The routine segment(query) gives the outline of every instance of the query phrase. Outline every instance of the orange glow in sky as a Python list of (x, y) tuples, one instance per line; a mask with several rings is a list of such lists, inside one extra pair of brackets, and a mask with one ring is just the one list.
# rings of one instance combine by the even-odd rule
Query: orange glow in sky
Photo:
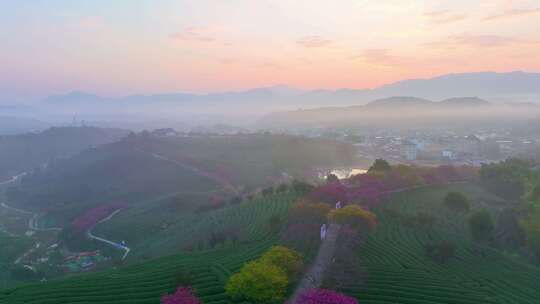
[(309, 89), (330, 88), (368, 88), (408, 78), (423, 78), (448, 73), (483, 71), (540, 71), (540, 3), (536, 0), (488, 0), (482, 1), (448, 0), (342, 0), (338, 1), (244, 0), (223, 1), (211, 0), (176, 1), (93, 1), (86, 3), (65, 0), (52, 2), (44, 1), (7, 1), (0, 3), (0, 38), (2, 42), (0, 53), (0, 88), (9, 96), (34, 98), (74, 90), (82, 90), (108, 95), (121, 95), (187, 91), (201, 93), (282, 84)]

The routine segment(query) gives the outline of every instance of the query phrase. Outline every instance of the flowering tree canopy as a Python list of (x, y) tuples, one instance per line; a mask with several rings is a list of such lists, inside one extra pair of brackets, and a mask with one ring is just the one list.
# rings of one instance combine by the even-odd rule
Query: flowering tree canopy
[(376, 215), (369, 211), (365, 210), (358, 206), (354, 205), (349, 205), (340, 209), (336, 209), (328, 214), (329, 219), (340, 224), (348, 225), (354, 227), (358, 227), (363, 224), (367, 225), (368, 229), (374, 229), (376, 226)]
[(295, 304), (358, 304), (358, 301), (354, 298), (350, 297), (334, 291), (325, 289), (308, 289), (301, 293), (298, 297)]
[(174, 294), (169, 295), (167, 294), (163, 295), (161, 299), (161, 304), (201, 304), (201, 303), (200, 299), (196, 296), (191, 288), (187, 287), (179, 287)]
[(264, 263), (268, 263), (279, 267), (286, 271), (288, 275), (293, 275), (300, 271), (303, 264), (303, 258), (301, 254), (296, 251), (283, 246), (273, 246), (258, 260)]
[(403, 165), (397, 165), (383, 170), (375, 170), (366, 174), (361, 174), (353, 176), (349, 179), (327, 183), (316, 188), (311, 194), (311, 199), (331, 204), (334, 204), (338, 202), (359, 204), (366, 207), (370, 207), (377, 204), (386, 197), (391, 192), (424, 185), (442, 184), (457, 181), (471, 179), (478, 175), (477, 169), (465, 166), (457, 167), (449, 166), (429, 167), (415, 167)]
[(72, 223), (75, 232), (81, 232), (87, 230), (91, 228), (101, 220), (105, 218), (115, 211), (117, 210), (126, 208), (128, 204), (122, 203), (110, 203), (112, 204), (102, 205), (88, 210), (82, 215), (76, 218)]
[(342, 202), (347, 201), (348, 190), (345, 185), (338, 181), (333, 181), (335, 182), (330, 182), (316, 188), (312, 194), (313, 198), (327, 203), (334, 204), (340, 201)]

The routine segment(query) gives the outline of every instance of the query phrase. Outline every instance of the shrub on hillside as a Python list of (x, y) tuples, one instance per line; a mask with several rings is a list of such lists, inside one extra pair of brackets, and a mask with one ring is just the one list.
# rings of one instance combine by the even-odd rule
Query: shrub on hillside
[(18, 265), (10, 265), (9, 268), (10, 276), (14, 279), (16, 280), (25, 282), (36, 281), (43, 277), (43, 274), (30, 268), (24, 266)]
[(161, 304), (201, 304), (200, 299), (196, 296), (191, 288), (187, 287), (179, 287), (176, 292), (170, 295), (166, 294), (161, 297)]
[(475, 240), (484, 240), (488, 238), (491, 234), (494, 229), (493, 219), (490, 213), (484, 209), (473, 214), (469, 219), (469, 225), (472, 235)]
[(540, 205), (533, 205), (530, 209), (528, 213), (526, 218), (522, 219), (519, 223), (524, 232), (526, 236), (527, 246), (540, 257)]
[(276, 188), (276, 192), (279, 193), (283, 193), (288, 191), (289, 190), (289, 186), (286, 184), (281, 184)]
[(392, 166), (392, 170), (387, 179), (389, 181), (385, 182), (389, 185), (389, 188), (393, 189), (409, 187), (413, 187), (421, 185), (424, 182), (419, 174), (418, 168), (401, 164)]
[(306, 194), (310, 192), (314, 189), (314, 186), (308, 183), (301, 181), (297, 180), (293, 180), (291, 187), (295, 192), (303, 194)]
[(326, 182), (328, 183), (339, 182), (339, 178), (335, 174), (331, 173), (326, 176)]
[(80, 233), (85, 231), (91, 228), (97, 224), (101, 220), (102, 220), (116, 211), (126, 208), (128, 204), (120, 202), (116, 202), (95, 207), (84, 212), (84, 214), (74, 219), (72, 223), (73, 231), (76, 233)]
[(358, 301), (356, 299), (331, 290), (325, 289), (309, 289), (304, 291), (299, 295), (294, 304), (358, 304)]
[(506, 161), (494, 164), (483, 164), (480, 170), (480, 179), (483, 185), (491, 191), (504, 198), (510, 200), (517, 200), (521, 198), (525, 192), (525, 180), (524, 178), (529, 172), (530, 163), (517, 159), (508, 159)]
[(431, 229), (435, 222), (435, 217), (428, 213), (424, 212), (419, 212), (413, 215), (406, 214), (402, 214), (390, 209), (390, 210), (386, 211), (388, 214), (399, 219), (404, 225), (413, 227), (417, 227), (423, 229)]
[(193, 273), (184, 271), (179, 271), (175, 276), (175, 285), (178, 286), (190, 286), (192, 285), (195, 278), (195, 276)]
[(289, 282), (285, 271), (281, 268), (272, 264), (255, 261), (247, 264), (237, 273), (230, 278), (225, 287), (226, 294), (235, 299), (244, 299), (250, 301), (262, 303), (267, 303), (280, 301), (284, 299), (287, 286)]
[(432, 228), (435, 222), (435, 217), (428, 213), (424, 212), (420, 212), (416, 214), (415, 219), (415, 224), (421, 227), (426, 228)]
[(262, 195), (265, 197), (272, 195), (274, 192), (274, 188), (272, 187), (268, 187), (262, 190)]
[(278, 215), (272, 215), (268, 221), (269, 226), (270, 230), (274, 231), (274, 232), (279, 230), (282, 222), (281, 217)]
[(241, 203), (242, 201), (242, 197), (238, 196), (236, 196), (232, 197), (229, 201), (229, 205), (236, 205)]
[(273, 246), (258, 260), (263, 263), (268, 263), (276, 266), (281, 268), (286, 272), (288, 276), (292, 276), (298, 273), (301, 269), (303, 265), (303, 258), (301, 254), (296, 251), (283, 246)]
[(386, 160), (382, 159), (376, 159), (374, 163), (372, 165), (368, 170), (368, 172), (386, 172), (391, 170), (392, 169), (390, 165)]
[(384, 177), (379, 176), (379, 174), (374, 174), (370, 173), (357, 175), (347, 180), (327, 183), (316, 188), (310, 195), (313, 200), (325, 202), (330, 204), (334, 204), (338, 202), (347, 203), (352, 202), (364, 205), (373, 205), (377, 203), (385, 196), (384, 194), (388, 189), (384, 182)]
[(444, 205), (450, 209), (456, 212), (461, 212), (468, 211), (470, 207), (469, 202), (466, 196), (459, 192), (448, 192), (444, 200)]
[(327, 183), (316, 188), (311, 195), (312, 199), (319, 201), (325, 202), (331, 204), (335, 204), (338, 202), (348, 202), (348, 188), (343, 184), (338, 181), (333, 182)]
[(535, 185), (529, 194), (529, 200), (535, 201), (539, 199), (540, 199), (540, 184)]
[(211, 249), (219, 245), (225, 245), (226, 241), (230, 240), (233, 244), (237, 242), (239, 238), (239, 230), (236, 228), (232, 227), (230, 228), (218, 231), (215, 231), (211, 233), (208, 239), (208, 243)]
[(349, 205), (342, 208), (333, 210), (328, 214), (328, 218), (332, 221), (343, 225), (347, 225), (354, 228), (358, 228), (362, 226), (366, 226), (370, 229), (374, 229), (376, 226), (376, 215), (369, 211), (365, 210), (358, 206), (354, 205)]
[(427, 256), (439, 263), (444, 263), (451, 258), (455, 257), (456, 247), (454, 244), (447, 241), (443, 241), (438, 243), (433, 244), (426, 244), (424, 247)]

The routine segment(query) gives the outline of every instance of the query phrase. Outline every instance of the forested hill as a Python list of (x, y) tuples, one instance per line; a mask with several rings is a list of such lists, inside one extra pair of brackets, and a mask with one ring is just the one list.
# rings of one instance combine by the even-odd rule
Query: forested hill
[(101, 128), (93, 127), (54, 127), (39, 133), (28, 133), (19, 135), (7, 136), (0, 136), (0, 182), (10, 178), (14, 175), (27, 171), (61, 157), (68, 157), (80, 152), (90, 147), (112, 142), (120, 139), (128, 134), (126, 130)]
[[(14, 206), (47, 213), (48, 217), (58, 224), (66, 223), (84, 212), (97, 206), (120, 201), (131, 206), (164, 196), (187, 192), (213, 194), (218, 201), (226, 201), (243, 194), (296, 178), (316, 176), (318, 168), (340, 167), (352, 163), (353, 150), (351, 145), (331, 141), (283, 135), (251, 134), (225, 136), (213, 135), (192, 135), (165, 137), (143, 132), (139, 134), (131, 134), (120, 141), (84, 151), (72, 157), (53, 162), (46, 168), (25, 176), (20, 184), (8, 190), (8, 199)], [(199, 195), (189, 203), (195, 206), (211, 203), (209, 195)]]

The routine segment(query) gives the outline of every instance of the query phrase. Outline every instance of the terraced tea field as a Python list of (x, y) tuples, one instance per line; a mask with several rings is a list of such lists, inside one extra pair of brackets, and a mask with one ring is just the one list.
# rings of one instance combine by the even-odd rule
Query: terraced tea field
[[(449, 191), (461, 191), (469, 197), (473, 204), (473, 209), (486, 204), (496, 204), (501, 202), (473, 185), (438, 187), (395, 194), (385, 206), (377, 211), (379, 222), (377, 231), (371, 234), (361, 250), (362, 267), (366, 277), (362, 284), (350, 286), (342, 291), (357, 297), (362, 304), (388, 304), (392, 303), (413, 304), (540, 304), (540, 269), (517, 257), (507, 255), (488, 246), (475, 243), (470, 238), (465, 214), (454, 214), (441, 206), (445, 194)], [(445, 263), (437, 263), (425, 255), (424, 243), (443, 240), (449, 241), (457, 245), (456, 255)], [(409, 225), (396, 217), (396, 212), (403, 215), (414, 215), (418, 212), (427, 212), (436, 218), (432, 230)]]
[(212, 233), (224, 231), (234, 232), (240, 243), (252, 242), (266, 239), (271, 233), (269, 223), (270, 218), (274, 216), (284, 217), (288, 209), (299, 196), (293, 192), (288, 192), (281, 194), (275, 194), (269, 197), (257, 197), (251, 201), (203, 213), (178, 211), (160, 215), (151, 210), (141, 209), (131, 209), (119, 214), (114, 220), (101, 225), (95, 230), (95, 234), (111, 239), (120, 240), (126, 240), (132, 250), (132, 258), (144, 256), (156, 257), (175, 253), (186, 248), (197, 249), (199, 245), (208, 246), (207, 241)]
[(211, 230), (234, 223), (242, 225), (246, 232), (247, 237), (245, 241), (235, 244), (228, 242), (217, 249), (200, 251), (191, 253), (184, 252), (142, 263), (123, 267), (118, 269), (83, 275), (77, 275), (51, 282), (22, 286), (18, 288), (0, 291), (0, 304), (66, 304), (101, 303), (157, 304), (161, 295), (166, 292), (172, 292), (176, 286), (176, 280), (180, 273), (187, 272), (194, 274), (193, 285), (197, 293), (206, 304), (215, 303), (230, 303), (224, 292), (224, 286), (229, 276), (240, 269), (246, 262), (256, 258), (278, 241), (277, 233), (272, 233), (268, 225), (268, 218), (273, 214), (284, 215), (287, 209), (295, 200), (297, 195), (293, 193), (275, 195), (219, 210), (198, 222), (189, 222), (186, 229), (195, 229), (181, 232), (188, 237), (198, 238), (199, 231)]
[(227, 303), (227, 297), (224, 293), (224, 285), (230, 274), (237, 271), (244, 263), (257, 257), (273, 244), (274, 238), (269, 238), (256, 244), (193, 254), (181, 254), (119, 269), (92, 274), (73, 276), (73, 277), (41, 284), (28, 285), (12, 290), (0, 291), (0, 303), (19, 304), (55, 304), (110, 303), (140, 303), (159, 303), (160, 296), (166, 292), (172, 292), (176, 286), (175, 279), (179, 273), (188, 271), (195, 274), (193, 285), (201, 299), (206, 303)]

